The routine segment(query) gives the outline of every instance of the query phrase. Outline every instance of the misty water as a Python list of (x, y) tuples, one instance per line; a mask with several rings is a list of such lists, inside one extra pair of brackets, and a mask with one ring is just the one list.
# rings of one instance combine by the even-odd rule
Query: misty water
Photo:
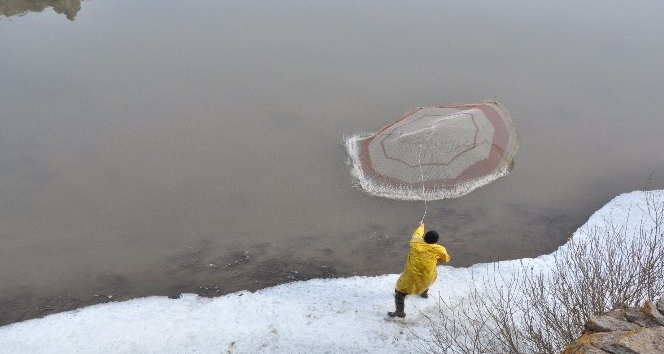
[(417, 106), (498, 99), (508, 107), (522, 139), (513, 172), (459, 199), (428, 202), (427, 227), (438, 230), (455, 266), (540, 255), (555, 250), (596, 210), (620, 193), (644, 188), (664, 188), (664, 100), (663, 2), (620, 3), (560, 1), (550, 5), (517, 0), (497, 3), (457, 1), (91, 1), (2, 2), (0, 20), (0, 324), (95, 302), (149, 295), (177, 295), (182, 292), (215, 295), (309, 278), (399, 273), (403, 266), (409, 236), (424, 212), (424, 204), (371, 197), (354, 184), (342, 142), (345, 135), (375, 131)]

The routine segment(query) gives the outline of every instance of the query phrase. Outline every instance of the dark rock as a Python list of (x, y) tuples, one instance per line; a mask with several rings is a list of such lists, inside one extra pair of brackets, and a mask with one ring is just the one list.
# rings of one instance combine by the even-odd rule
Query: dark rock
[(601, 316), (594, 316), (589, 319), (585, 324), (585, 328), (587, 332), (602, 332), (625, 331), (634, 330), (639, 328), (641, 326), (628, 322), (623, 315), (621, 320), (618, 316), (603, 315)]
[(607, 332), (582, 335), (579, 339), (567, 347), (561, 354), (594, 354), (599, 353), (604, 354), (608, 353), (615, 354), (660, 354), (664, 353), (664, 327), (655, 327), (653, 328), (641, 328), (637, 330), (631, 331)]
[(642, 308), (625, 308), (625, 316), (629, 322), (636, 324), (642, 327), (652, 327), (658, 326), (662, 325), (658, 323), (658, 321), (643, 312)]
[(585, 334), (580, 337), (574, 342), (567, 346), (561, 354), (608, 354), (606, 353), (617, 354), (612, 351), (607, 351), (602, 347), (609, 347), (618, 340), (615, 333), (605, 332), (601, 333)]
[(633, 332), (611, 332), (609, 333), (603, 333), (596, 335), (593, 341), (593, 345), (598, 348), (606, 352), (614, 354), (643, 354), (634, 351), (629, 348), (624, 347), (622, 343), (624, 339), (625, 333), (635, 333)]
[(664, 296), (661, 296), (658, 301), (656, 306), (659, 312), (663, 315), (664, 315)]
[[(651, 328), (645, 328), (632, 332), (627, 333), (621, 337), (618, 343), (618, 347), (625, 350), (624, 353), (653, 354), (660, 354), (664, 353), (664, 327), (653, 327)], [(623, 352), (615, 352), (619, 354)]]
[(560, 354), (610, 354), (610, 353), (597, 347), (593, 346), (591, 340), (589, 339), (596, 335), (589, 335), (585, 334), (587, 335), (583, 335), (574, 342), (567, 346)]
[(645, 303), (645, 305), (641, 308), (641, 312), (648, 318), (653, 322), (660, 326), (664, 326), (664, 317), (656, 307), (656, 304), (652, 302), (649, 301)]
[(604, 315), (591, 317), (585, 325), (586, 330), (582, 336), (568, 345), (562, 353), (569, 354), (664, 354), (664, 314), (660, 311), (664, 304), (661, 297), (657, 304), (648, 301), (642, 308), (634, 308), (616, 309)]

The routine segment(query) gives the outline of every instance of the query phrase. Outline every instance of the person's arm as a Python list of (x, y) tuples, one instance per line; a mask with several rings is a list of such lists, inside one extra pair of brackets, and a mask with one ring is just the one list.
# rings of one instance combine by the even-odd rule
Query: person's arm
[(418, 228), (416, 229), (412, 235), (411, 240), (419, 239), (422, 240), (424, 235), (425, 227), (423, 221), (420, 221)]
[(442, 247), (442, 252), (439, 258), (438, 257), (438, 262), (442, 264), (442, 263), (446, 263), (450, 261), (451, 258), (444, 247)]

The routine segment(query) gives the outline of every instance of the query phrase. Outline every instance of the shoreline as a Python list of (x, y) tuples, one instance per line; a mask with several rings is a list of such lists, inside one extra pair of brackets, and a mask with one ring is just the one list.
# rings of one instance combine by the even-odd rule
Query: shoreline
[[(193, 294), (207, 298), (215, 298), (243, 291), (254, 292), (282, 285), (311, 280), (342, 279), (358, 276), (372, 277), (389, 275), (399, 273), (403, 265), (401, 259), (395, 262), (396, 267), (390, 272), (380, 273), (378, 269), (369, 269), (363, 274), (350, 269), (340, 269), (327, 263), (283, 259), (275, 258), (256, 263), (238, 264), (234, 266), (243, 266), (239, 272), (228, 274), (223, 280), (205, 284), (193, 283), (196, 271), (208, 271), (204, 265), (197, 270), (188, 265), (184, 268), (187, 272), (166, 283), (156, 282), (152, 284), (153, 291), (142, 291), (130, 286), (112, 285), (92, 290), (77, 289), (46, 297), (42, 294), (29, 293), (11, 298), (0, 298), (0, 328), (12, 324), (95, 305), (126, 301), (153, 296), (177, 299), (183, 294)], [(520, 259), (525, 256), (533, 258), (548, 254), (544, 252), (524, 252), (517, 250), (513, 256), (505, 259), (481, 261), (468, 264), (454, 264), (454, 258), (451, 266), (462, 268), (469, 268), (479, 264)], [(403, 242), (404, 251), (408, 242)], [(151, 276), (148, 280), (155, 281)], [(562, 246), (564, 242), (555, 248)]]
[[(44, 292), (29, 290), (0, 298), (0, 327), (15, 323), (98, 304), (130, 300), (150, 296), (164, 296), (174, 299), (184, 293), (213, 298), (241, 291), (255, 291), (293, 282), (314, 279), (346, 278), (354, 276), (379, 276), (399, 273), (402, 269), (406, 250), (408, 246), (407, 238), (401, 239), (387, 235), (401, 233), (377, 227), (375, 231), (369, 232), (361, 238), (348, 234), (346, 247), (357, 249), (355, 262), (349, 262), (339, 257), (349, 252), (336, 254), (330, 249), (325, 257), (310, 256), (302, 258), (280, 254), (274, 255), (269, 254), (269, 243), (248, 252), (237, 250), (230, 255), (220, 256), (209, 248), (191, 249), (176, 255), (153, 269), (141, 273), (100, 275), (103, 281), (97, 280), (58, 291)], [(523, 217), (528, 220), (526, 229), (522, 231), (523, 235), (513, 235), (511, 241), (492, 246), (498, 239), (502, 240), (505, 235), (483, 235), (488, 242), (484, 248), (477, 248), (478, 240), (472, 238), (475, 232), (488, 232), (488, 230), (474, 230), (472, 220), (465, 225), (456, 225), (451, 220), (459, 215), (452, 214), (439, 221), (446, 235), (441, 243), (452, 252), (452, 261), (449, 265), (455, 267), (469, 267), (479, 264), (527, 258), (533, 258), (551, 253), (563, 245), (574, 230), (582, 225), (584, 221), (576, 221), (564, 215), (545, 216), (524, 213)]]
[(466, 267), (438, 266), (438, 280), (429, 288), (434, 300), (413, 296), (408, 299), (406, 307), (407, 318), (395, 320), (387, 318), (386, 313), (393, 308), (393, 288), (399, 274), (299, 281), (251, 292), (241, 291), (213, 298), (184, 293), (174, 300), (161, 296), (152, 296), (114, 303), (96, 305), (43, 318), (0, 327), (0, 342), (9, 353), (114, 352), (155, 352), (174, 353), (211, 350), (250, 353), (262, 352), (279, 353), (312, 352), (370, 352), (399, 353), (412, 351), (413, 342), (422, 339), (418, 334), (426, 333), (431, 314), (441, 313), (437, 305), (443, 302), (449, 307), (472, 312), (486, 296), (496, 296), (526, 272), (536, 272), (545, 277), (551, 276), (559, 256), (563, 256), (575, 245), (593, 244), (592, 234), (609, 238), (612, 234), (601, 231), (620, 229), (623, 240), (638, 239), (644, 230), (650, 230), (646, 237), (660, 237), (660, 222), (651, 217), (645, 204), (653, 202), (659, 213), (664, 205), (664, 189), (651, 194), (657, 199), (647, 199), (648, 193), (638, 192), (621, 194), (592, 215), (585, 224), (575, 231), (569, 242), (552, 253), (537, 257), (486, 263)]

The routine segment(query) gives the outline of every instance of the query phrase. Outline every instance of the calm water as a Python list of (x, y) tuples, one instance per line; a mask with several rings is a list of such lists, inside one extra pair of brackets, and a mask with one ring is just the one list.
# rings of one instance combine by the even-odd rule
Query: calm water
[(618, 194), (642, 188), (653, 171), (652, 188), (664, 188), (664, 100), (663, 1), (621, 3), (561, 1), (549, 5), (517, 0), (488, 5), (484, 2), (404, 1), (92, 1), (69, 2), (73, 8), (14, 15), (8, 8), (26, 5), (21, 1), (6, 1), (3, 10), (12, 17), (0, 16), (0, 318), (1, 323), (108, 298), (187, 292), (218, 294), (314, 277), (396, 273), (402, 269), (409, 234), (425, 210), (422, 202), (400, 202), (372, 197), (354, 187), (341, 143), (345, 134), (375, 131), (415, 106), (478, 101), (493, 96), (507, 105), (521, 134), (521, 145), (513, 173), (462, 198), (428, 203), (427, 225), (439, 230), (456, 266), (549, 253), (558, 246), (594, 211)]

